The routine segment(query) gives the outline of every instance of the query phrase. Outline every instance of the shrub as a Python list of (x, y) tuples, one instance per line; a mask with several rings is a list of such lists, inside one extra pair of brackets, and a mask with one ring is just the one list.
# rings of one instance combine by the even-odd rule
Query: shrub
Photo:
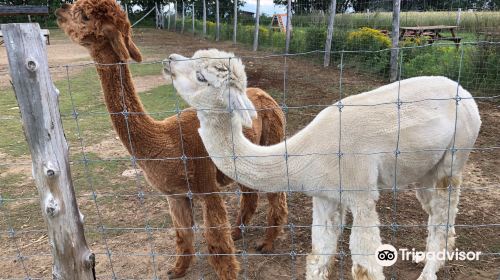
[(378, 30), (366, 27), (363, 27), (356, 31), (349, 32), (347, 38), (347, 46), (349, 50), (370, 50), (374, 51), (389, 48), (391, 47), (391, 42), (388, 36), (384, 34)]
[(318, 27), (310, 27), (306, 29), (305, 30), (305, 37), (306, 51), (323, 50), (324, 48), (325, 43), (327, 34), (327, 30), (326, 28)]
[(363, 27), (359, 29), (348, 33), (346, 43), (346, 49), (352, 51), (361, 51), (351, 54), (359, 61), (358, 65), (370, 72), (385, 73), (389, 67), (390, 55), (390, 51), (379, 51), (391, 48), (391, 42), (388, 36), (377, 30), (366, 27)]

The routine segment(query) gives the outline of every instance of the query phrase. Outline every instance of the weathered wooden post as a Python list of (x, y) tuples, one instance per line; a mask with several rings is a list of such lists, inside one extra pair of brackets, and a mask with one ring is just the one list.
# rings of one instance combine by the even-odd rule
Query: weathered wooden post
[(206, 0), (203, 0), (203, 37), (205, 38), (207, 34), (207, 15), (206, 4)]
[(288, 0), (287, 3), (287, 12), (286, 31), (286, 36), (285, 49), (285, 53), (288, 54), (289, 52), (290, 43), (291, 37), (291, 21), (292, 11), (291, 4), (291, 0)]
[(159, 4), (155, 3), (155, 28), (158, 29), (159, 29), (159, 18), (158, 13), (159, 13), (158, 9), (158, 5)]
[(181, 33), (184, 33), (185, 23), (185, 3), (186, 2), (182, 1), (182, 20)]
[(219, 0), (216, 0), (216, 41), (219, 41), (220, 39), (220, 25), (219, 4)]
[(174, 14), (174, 32), (177, 32), (177, 28), (176, 30), (177, 25), (177, 21), (178, 5), (177, 1), (175, 1), (174, 6), (175, 13)]
[(192, 32), (194, 36), (195, 33), (195, 10), (194, 1), (191, 5), (192, 17)]
[(57, 280), (76, 279), (88, 280), (95, 279), (95, 256), (90, 251), (86, 243), (83, 226), (83, 217), (78, 208), (72, 182), (68, 157), (68, 147), (64, 134), (58, 104), (58, 91), (55, 87), (50, 77), (44, 40), (38, 23), (1, 24), (8, 57), (10, 72), (22, 119), (25, 136), (29, 146), (32, 158), (33, 176), (38, 190), (43, 217), (47, 225), (49, 241), (53, 258), (53, 266), (52, 270), (53, 278)]
[(156, 27), (158, 29), (163, 29), (164, 27), (163, 15), (162, 8), (163, 10), (161, 3), (158, 7), (158, 3), (155, 3), (155, 9)]
[(233, 35), (233, 44), (236, 44), (237, 42), (237, 38), (238, 16), (238, 0), (233, 0), (234, 4), (234, 9), (233, 14), (234, 12)]
[(260, 26), (259, 27), (260, 15), (260, 0), (257, 0), (256, 4), (255, 25), (254, 36), (253, 47), (253, 51), (257, 51), (258, 47), (259, 34), (259, 30)]
[(165, 19), (164, 14), (163, 10), (164, 12), (164, 7), (161, 3), (160, 6), (159, 11), (160, 11), (159, 15), (160, 19), (160, 23), (161, 29), (164, 29), (165, 23), (164, 25)]
[(330, 57), (332, 40), (333, 38), (334, 24), (336, 12), (336, 0), (331, 0), (330, 7), (330, 13), (328, 27), (327, 36), (325, 44), (324, 65), (324, 67), (328, 67), (330, 63)]
[(395, 81), (399, 78), (398, 71), (399, 40), (400, 26), (400, 0), (393, 0), (393, 12), (392, 29), (391, 36), (392, 42), (390, 62), (390, 80), (391, 82)]
[(167, 24), (167, 28), (170, 32), (171, 24), (170, 26), (171, 22), (170, 24), (171, 18), (171, 5), (172, 4), (168, 3), (168, 9), (167, 13), (168, 17)]

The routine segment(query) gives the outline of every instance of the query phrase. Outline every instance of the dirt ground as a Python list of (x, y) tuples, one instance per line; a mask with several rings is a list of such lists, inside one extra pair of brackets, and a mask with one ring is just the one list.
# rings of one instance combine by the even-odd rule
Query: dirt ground
[[(189, 56), (198, 49), (213, 47), (231, 51), (244, 58), (249, 86), (259, 87), (269, 92), (281, 103), (285, 103), (290, 107), (287, 118), (287, 134), (291, 135), (311, 121), (321, 108), (292, 108), (296, 106), (331, 104), (340, 97), (357, 93), (385, 84), (383, 80), (352, 69), (344, 69), (341, 80), (338, 67), (324, 68), (318, 66), (319, 56), (285, 58), (279, 57), (264, 57), (266, 52), (252, 52), (243, 46), (235, 46), (226, 42), (215, 43), (191, 36), (152, 30), (137, 30), (134, 37), (147, 61), (161, 60), (173, 52)], [(86, 217), (87, 240), (97, 259), (96, 273), (99, 279), (111, 279), (112, 272), (120, 279), (168, 279), (166, 273), (173, 263), (175, 251), (175, 234), (172, 230), (166, 200), (159, 195), (151, 195), (144, 201), (137, 200), (136, 190), (120, 190), (120, 194), (131, 194), (130, 196), (114, 194), (112, 189), (96, 190), (109, 195), (102, 197), (103, 207), (97, 212), (94, 201), (87, 198), (90, 190), (77, 190), (80, 208)], [(473, 151), (465, 171), (457, 222), (457, 248), (466, 251), (480, 251), (484, 253), (478, 262), (453, 261), (440, 271), (438, 279), (498, 279), (500, 272), (500, 177), (500, 149), (482, 149)], [(292, 193), (288, 198), (290, 224), (276, 242), (274, 254), (261, 256), (253, 247), (263, 235), (262, 226), (266, 225), (267, 200), (261, 198), (259, 207), (250, 227), (242, 240), (236, 241), (237, 249), (249, 253), (239, 257), (242, 265), (241, 279), (304, 279), (306, 254), (311, 250), (310, 240), (311, 198), (299, 193)], [(8, 214), (4, 214), (0, 223), (0, 279), (22, 278), (26, 277), (51, 279), (51, 262), (49, 246), (41, 215), (35, 210), (24, 216), (17, 235), (10, 237), (7, 225)], [(396, 197), (397, 210), (396, 221), (401, 225), (395, 233), (388, 227), (381, 227), (383, 240), (399, 248), (425, 249), (427, 217), (412, 191), (400, 191)], [(494, 102), (479, 101), (479, 106), (483, 124), (476, 148), (500, 147), (500, 113), (498, 100)], [(50, 65), (54, 66), (91, 61), (85, 49), (72, 43), (56, 32), (50, 32), (57, 34), (48, 48)], [(29, 176), (31, 163), (29, 158), (14, 158), (0, 151), (0, 158), (11, 165), (0, 174), (0, 178), (17, 173), (25, 175), (12, 185), (0, 184), (2, 188), (25, 186), (27, 195), (37, 192)], [(126, 158), (127, 154), (112, 130), (99, 144), (86, 147), (86, 151), (104, 158)], [(349, 217), (347, 227), (339, 243), (339, 250), (347, 254), (346, 258), (336, 260), (333, 279), (350, 279), (349, 234)], [(417, 279), (423, 265), (398, 261), (395, 266), (385, 269), (386, 276), (395, 279)], [(200, 256), (184, 279), (217, 279), (204, 256)], [(382, 193), (378, 205), (382, 225), (392, 223), (393, 193)], [(165, 82), (159, 74), (135, 78), (138, 91), (145, 91)], [(4, 46), (0, 50), (0, 87), (8, 86), (8, 75)], [(133, 183), (135, 171), (129, 167), (118, 170), (109, 176), (116, 176), (117, 183), (125, 177)], [(228, 210), (233, 222), (238, 206), (236, 195), (226, 195)], [(10, 211), (23, 211), (24, 207), (39, 208), (37, 200), (17, 202), (27, 204), (21, 207), (9, 206)], [(196, 245), (200, 252), (207, 252), (201, 231), (197, 232)], [(117, 226), (104, 232), (97, 230), (97, 219)], [(53, 67), (54, 80), (66, 78), (64, 68)], [(157, 193), (141, 179), (145, 193)], [(202, 224), (201, 212), (196, 202), (197, 224)], [(144, 229), (147, 220), (157, 227), (150, 231)], [(223, 187), (224, 191), (235, 192), (235, 185)], [(112, 203), (104, 204), (107, 198), (114, 199)], [(297, 257), (290, 256), (293, 249)]]

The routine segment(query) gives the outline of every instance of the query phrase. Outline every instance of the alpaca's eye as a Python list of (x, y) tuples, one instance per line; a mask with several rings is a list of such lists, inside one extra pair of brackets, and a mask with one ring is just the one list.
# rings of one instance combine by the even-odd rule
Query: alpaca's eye
[(202, 72), (196, 72), (197, 80), (200, 82), (207, 82), (206, 78), (203, 76), (204, 75), (200, 73)]
[(83, 13), (82, 14), (82, 20), (84, 21), (88, 21), (89, 19), (89, 17)]

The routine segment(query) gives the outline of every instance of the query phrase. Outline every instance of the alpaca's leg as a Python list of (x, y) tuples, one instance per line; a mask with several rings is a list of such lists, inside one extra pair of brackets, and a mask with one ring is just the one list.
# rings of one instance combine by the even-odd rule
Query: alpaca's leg
[(184, 276), (191, 263), (194, 258), (194, 233), (192, 229), (193, 223), (191, 204), (188, 198), (168, 198), (170, 212), (173, 222), (173, 224), (176, 229), (176, 253), (177, 255), (174, 267), (167, 272), (170, 279), (178, 278)]
[(313, 197), (313, 214), (312, 237), (312, 252), (307, 258), (307, 273), (306, 278), (309, 280), (315, 280), (328, 279), (330, 274), (331, 274), (332, 264), (337, 247), (337, 241), (344, 223), (345, 211), (338, 201), (329, 198)]
[(240, 207), (237, 219), (236, 218), (235, 226), (232, 231), (232, 236), (233, 240), (239, 240), (242, 236), (242, 231), (240, 228), (241, 225), (248, 225), (257, 208), (258, 194), (255, 190), (251, 189), (239, 184), (240, 189), (243, 193), (240, 198)]
[(288, 214), (287, 202), (286, 193), (282, 192), (278, 193), (268, 193), (267, 196), (269, 204), (268, 208), (267, 217), (267, 226), (265, 236), (263, 240), (257, 245), (257, 249), (263, 253), (268, 253), (272, 252), (275, 240), (279, 235), (282, 231), (282, 226), (287, 222)]
[(356, 200), (356, 204), (352, 207), (350, 207), (353, 215), (353, 224), (350, 237), (350, 249), (352, 257), (353, 266), (352, 267), (352, 275), (354, 280), (377, 280), (384, 279), (383, 268), (376, 262), (375, 253), (378, 247), (382, 244), (381, 241), (380, 232), (378, 227), (379, 223), (379, 219), (376, 210), (375, 200), (366, 196), (359, 194)]
[[(426, 249), (427, 252), (433, 252), (435, 257), (438, 252), (449, 251), (453, 250), (455, 242), (455, 231), (454, 227), (456, 215), (458, 210), (457, 206), (459, 201), (460, 189), (459, 189), (461, 180), (460, 175), (456, 177), (446, 177), (439, 180), (436, 184), (430, 180), (422, 185), (427, 189), (421, 189), (417, 190), (417, 197), (421, 203), (425, 211), (429, 214), (428, 225), (428, 233)], [(430, 258), (425, 261), (425, 266), (418, 280), (428, 280), (437, 279), (436, 273), (444, 264), (444, 260), (439, 260), (436, 258)]]
[(227, 213), (224, 202), (220, 196), (216, 194), (210, 194), (203, 197), (204, 200), (203, 215), (205, 223), (205, 230), (204, 235), (206, 239), (209, 253), (208, 261), (213, 267), (220, 279), (225, 280), (229, 280), (236, 279), (239, 271), (239, 264), (236, 258), (234, 244), (231, 235), (230, 225), (227, 218)]

